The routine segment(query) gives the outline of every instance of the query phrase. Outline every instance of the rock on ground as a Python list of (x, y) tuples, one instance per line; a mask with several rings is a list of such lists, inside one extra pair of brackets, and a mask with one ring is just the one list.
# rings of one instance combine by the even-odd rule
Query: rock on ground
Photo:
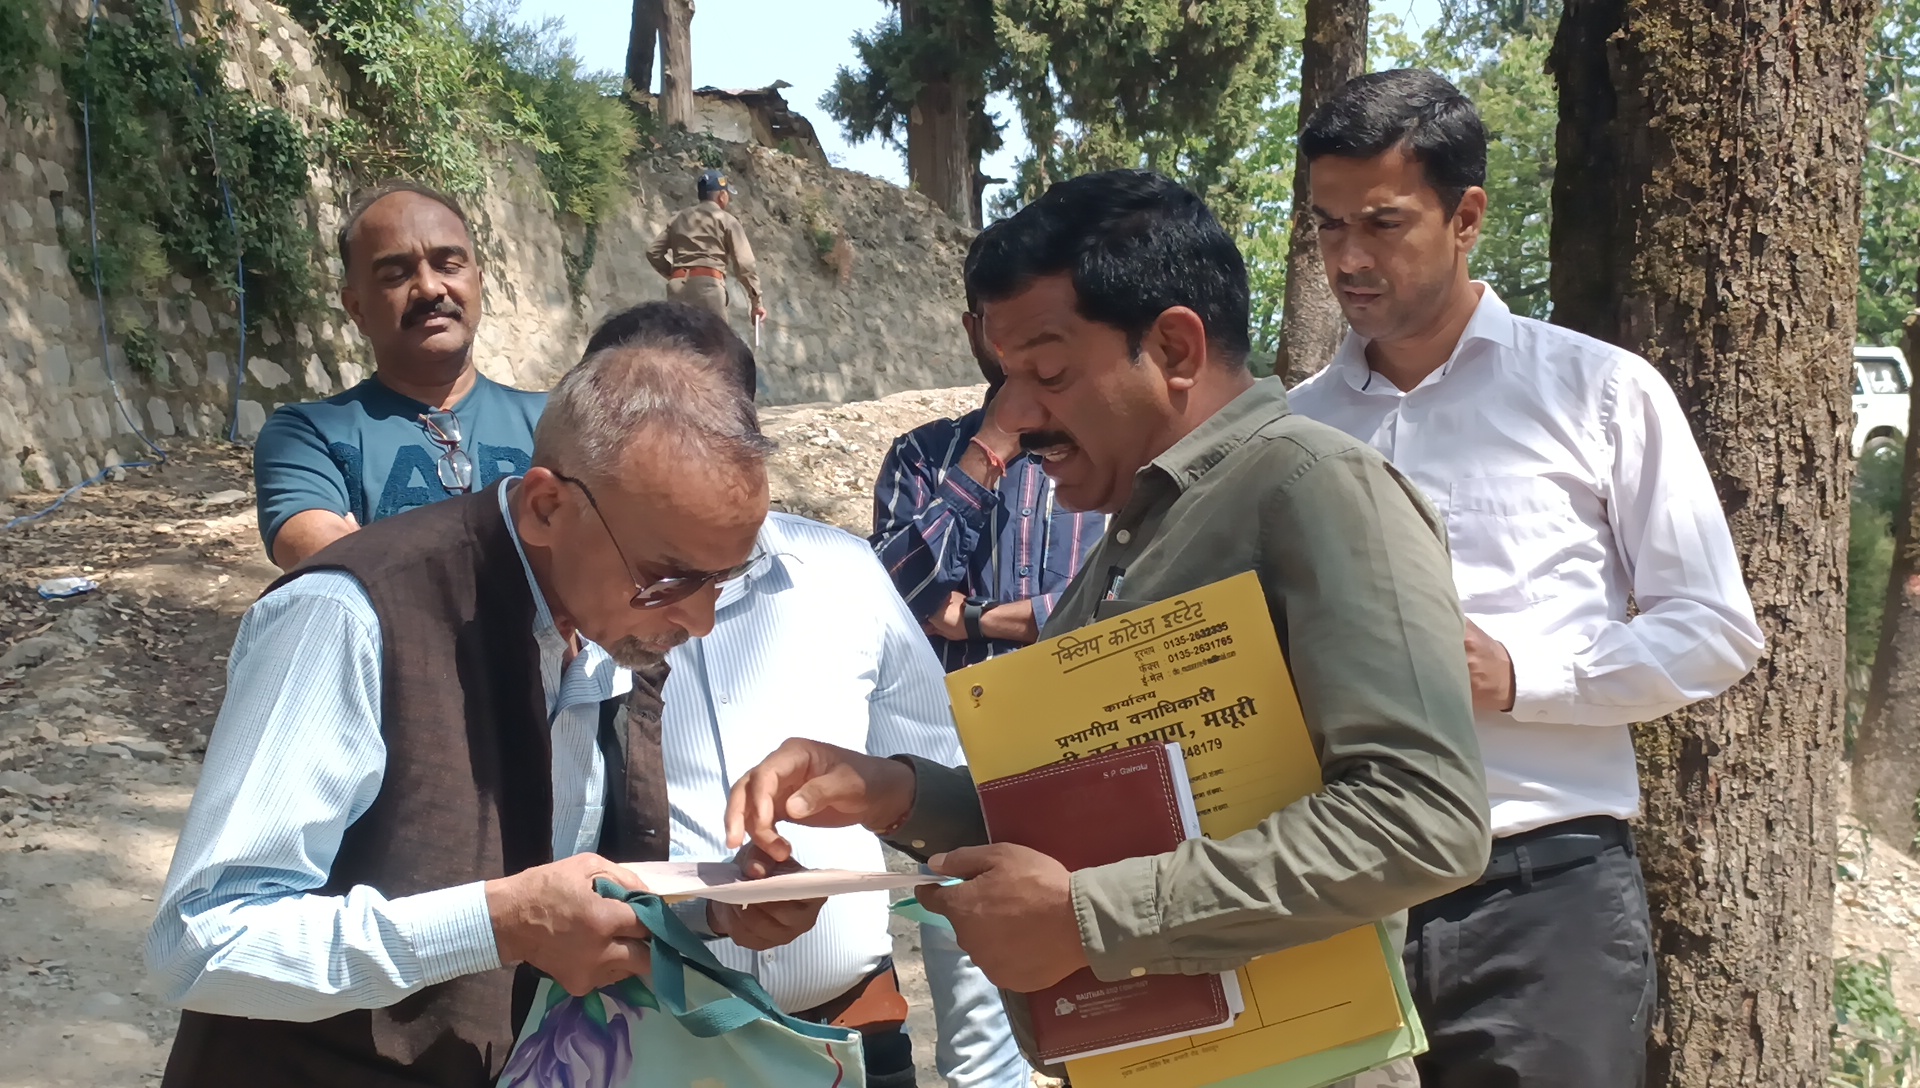
[(872, 531), (873, 487), (887, 453), (898, 436), (932, 419), (959, 416), (982, 405), (985, 385), (955, 389), (905, 392), (874, 401), (827, 406), (820, 405), (766, 408), (761, 411), (763, 430), (780, 444), (768, 465), (774, 508), (833, 524), (863, 537)]

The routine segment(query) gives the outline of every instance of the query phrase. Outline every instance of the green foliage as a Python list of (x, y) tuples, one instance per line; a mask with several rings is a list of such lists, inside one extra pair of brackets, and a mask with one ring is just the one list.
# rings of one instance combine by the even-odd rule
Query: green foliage
[(313, 26), (317, 37), (332, 41), (355, 74), (352, 98), (355, 111), (328, 128), (328, 152), (341, 164), (365, 178), (412, 176), (452, 193), (474, 196), (486, 186), (485, 144), (509, 139), (514, 129), (496, 115), (493, 104), (502, 91), (498, 70), (487, 70), (455, 0), (302, 0), (294, 10)]
[(1898, 344), (1903, 321), (1914, 300), (1916, 274), (1920, 272), (1920, 160), (1920, 134), (1920, 0), (1885, 0), (1868, 53), (1868, 148), (1863, 168), (1863, 225), (1858, 303), (1860, 343)]
[(128, 366), (151, 382), (158, 382), (168, 373), (156, 339), (150, 329), (142, 325), (126, 325), (120, 335), (122, 349)]
[(1250, 315), (1251, 357), (1257, 373), (1266, 373), (1276, 355), (1280, 340), (1291, 229), (1292, 190), (1296, 163), (1295, 140), (1298, 124), (1299, 63), (1295, 62), (1282, 72), (1282, 93), (1289, 94), (1285, 100), (1269, 105), (1245, 160), (1245, 217), (1236, 239), (1248, 266), (1251, 309)]
[[(312, 295), (313, 236), (300, 214), (307, 187), (308, 145), (289, 116), (227, 86), (219, 72), (224, 53), (218, 35), (206, 34), (179, 47), (163, 0), (120, 0), (95, 24), (89, 50), (84, 27), (66, 52), (64, 79), (77, 124), (90, 99), (96, 207), (100, 234), (99, 272), (109, 296), (153, 298), (174, 269), (235, 293), (235, 256), (244, 257), (250, 321), (292, 320), (305, 312)], [(63, 231), (79, 277), (90, 278), (93, 262), (91, 239), (84, 229)], [(229, 221), (220, 185), (223, 177), (232, 196), (233, 223)]]
[(1177, 0), (996, 0), (996, 29), (1013, 68), (1012, 88), (1034, 156), (1016, 178), (1014, 201), (1032, 199), (1052, 180), (1095, 169), (1141, 166), (1168, 174), (1200, 193), (1230, 230), (1247, 221), (1248, 160), (1244, 153), (1261, 130), (1275, 88), (1284, 78), (1281, 61), (1287, 44), (1299, 35), (1284, 6), (1269, 0), (1218, 0), (1200, 5)]
[(1854, 1088), (1907, 1088), (1920, 1080), (1920, 1034), (1898, 1008), (1892, 990), (1892, 966), (1884, 954), (1876, 960), (1844, 959), (1835, 962), (1833, 1048), (1829, 1084)]
[(904, 152), (908, 120), (915, 100), (929, 79), (948, 78), (960, 85), (974, 105), (970, 145), (977, 154), (992, 154), (1002, 147), (1002, 126), (984, 110), (987, 95), (1008, 89), (1009, 74), (1004, 52), (995, 34), (993, 0), (916, 0), (914, 28), (905, 28), (897, 12), (890, 13), (872, 31), (856, 34), (852, 40), (859, 67), (839, 69), (834, 83), (818, 104), (839, 123), (850, 142), (878, 139)]
[(1374, 67), (1430, 67), (1448, 78), (1474, 101), (1490, 133), (1487, 170), (1488, 218), (1472, 260), (1475, 276), (1487, 280), (1515, 312), (1544, 319), (1550, 312), (1548, 285), (1551, 206), (1557, 119), (1557, 89), (1545, 66), (1557, 24), (1558, 5), (1538, 0), (1486, 0), (1453, 4), (1416, 42), (1388, 16), (1376, 37)]
[(30, 81), (37, 69), (53, 62), (53, 49), (47, 33), (45, 8), (41, 0), (0, 0), (0, 96), (8, 99), (9, 107), (30, 87)]
[(638, 124), (615, 75), (585, 72), (557, 17), (531, 26), (517, 20), (514, 0), (489, 0), (470, 7), (458, 0), (299, 0), (293, 10), (322, 38), (332, 42), (354, 74), (353, 113), (328, 127), (326, 145), (333, 159), (363, 179), (412, 176), (456, 195), (476, 196), (485, 190), (492, 150), (515, 141), (533, 150), (554, 212), (577, 217), (588, 230), (580, 254), (567, 254), (568, 278), (577, 296), (597, 249), (597, 227), (628, 192), (628, 162), (639, 140)]
[(702, 169), (721, 169), (727, 166), (726, 148), (718, 139), (707, 133), (700, 133), (695, 139), (695, 147), (694, 158)]
[(811, 190), (803, 195), (800, 207), (802, 227), (813, 246), (817, 257), (824, 262), (828, 259), (834, 248), (840, 235), (840, 228), (827, 206), (823, 196), (819, 191)]
[(1099, 168), (1144, 167), (1160, 170), (1201, 192), (1231, 227), (1244, 223), (1252, 181), (1244, 152), (1261, 128), (1278, 83), (1298, 76), (1279, 62), (1286, 41), (1299, 39), (1285, 12), (1298, 13), (1298, 0), (1207, 0), (915, 0), (910, 26), (894, 15), (853, 40), (860, 64), (842, 71), (821, 103), (854, 141), (878, 138), (900, 147), (916, 95), (934, 77), (957, 81), (975, 104), (970, 140), (975, 152), (991, 153), (1001, 145), (1000, 122), (983, 108), (989, 94), (1010, 93), (1032, 150), (995, 210), (1006, 215), (1057, 180)]
[(596, 224), (628, 193), (628, 163), (638, 139), (633, 112), (623, 103), (621, 78), (609, 74), (584, 74), (557, 17), (532, 27), (512, 21), (512, 4), (497, 4), (482, 10), (472, 25), (482, 69), (497, 71), (500, 90), (496, 111), (512, 119), (518, 137), (533, 147), (556, 210)]

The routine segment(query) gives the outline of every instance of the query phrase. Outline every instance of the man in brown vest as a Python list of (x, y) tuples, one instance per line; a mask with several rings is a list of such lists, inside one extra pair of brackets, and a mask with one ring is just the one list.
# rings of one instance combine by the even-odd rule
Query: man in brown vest
[[(273, 586), (244, 618), (231, 658), (228, 690), (148, 946), (148, 966), (185, 1010), (164, 1085), (310, 1085), (483, 1087), (499, 1076), (540, 971), (577, 994), (642, 972), (646, 934), (625, 906), (592, 893), (598, 875), (637, 886), (617, 861), (665, 859), (668, 823), (658, 735), (666, 649), (712, 629), (717, 586), (748, 569), (768, 506), (766, 452), (752, 403), (725, 374), (726, 360), (673, 336), (595, 353), (552, 391), (526, 476), (399, 515), (339, 540)], [(784, 943), (813, 924), (818, 902), (746, 909), (707, 905), (711, 929), (757, 949)]]

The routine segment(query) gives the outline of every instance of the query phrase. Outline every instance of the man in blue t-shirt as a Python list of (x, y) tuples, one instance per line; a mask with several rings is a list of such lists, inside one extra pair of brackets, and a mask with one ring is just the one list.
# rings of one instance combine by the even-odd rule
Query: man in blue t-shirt
[(281, 406), (267, 422), (256, 442), (254, 466), (260, 534), (275, 565), (289, 570), (330, 543), (372, 521), (486, 486), (505, 476), (523, 474), (530, 465), (534, 429), (547, 395), (516, 390), (487, 379), (473, 365), (472, 346), (482, 310), (482, 277), (466, 217), (451, 197), (412, 183), (395, 181), (359, 199), (340, 228), (337, 247), (346, 274), (341, 293), (343, 307), (373, 348), (375, 375), (325, 401)]

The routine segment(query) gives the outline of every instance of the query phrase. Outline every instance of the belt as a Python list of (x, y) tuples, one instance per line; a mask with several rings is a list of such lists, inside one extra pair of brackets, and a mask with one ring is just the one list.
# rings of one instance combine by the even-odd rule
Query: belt
[(724, 280), (726, 274), (719, 269), (704, 267), (687, 267), (675, 269), (672, 273), (670, 278), (676, 280), (684, 279), (690, 276), (701, 276)]
[(846, 992), (814, 1008), (793, 1014), (797, 1019), (865, 1032), (895, 1029), (905, 1022), (908, 1014), (908, 1003), (901, 994), (892, 960), (888, 957), (881, 965)]
[(1478, 882), (1482, 884), (1522, 876), (1530, 876), (1565, 868), (1597, 857), (1608, 849), (1621, 846), (1631, 855), (1635, 849), (1629, 825), (1625, 821), (1605, 816), (1590, 816), (1551, 825), (1495, 840), (1485, 872)]

